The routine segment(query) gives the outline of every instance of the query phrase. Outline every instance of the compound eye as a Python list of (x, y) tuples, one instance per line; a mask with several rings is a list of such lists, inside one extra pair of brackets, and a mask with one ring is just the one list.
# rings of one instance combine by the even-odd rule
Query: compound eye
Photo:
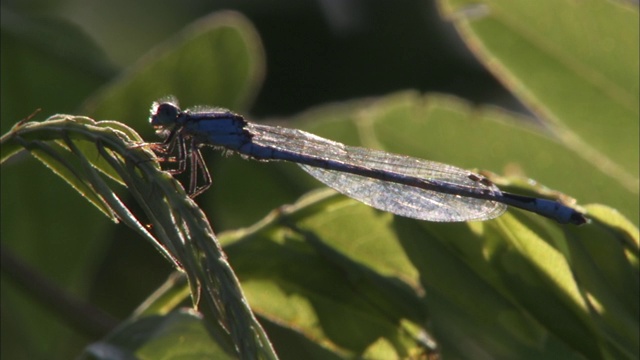
[(150, 118), (150, 123), (155, 127), (165, 127), (173, 125), (176, 123), (180, 110), (178, 107), (173, 104), (169, 103), (156, 103), (152, 108), (152, 114)]

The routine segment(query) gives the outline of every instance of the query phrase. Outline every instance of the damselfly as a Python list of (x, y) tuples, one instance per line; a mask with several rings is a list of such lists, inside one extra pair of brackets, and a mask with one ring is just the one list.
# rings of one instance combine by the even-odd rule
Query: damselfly
[[(223, 108), (181, 110), (174, 101), (154, 102), (151, 111), (150, 123), (165, 140), (161, 143), (150, 144), (162, 161), (177, 161), (177, 168), (169, 171), (175, 174), (190, 170), (189, 195), (195, 197), (211, 186), (211, 178), (199, 149), (203, 146), (219, 147), (258, 160), (279, 160), (297, 163), (304, 170), (325, 184), (344, 194), (375, 208), (403, 216), (423, 220), (447, 222), (492, 219), (502, 214), (508, 205), (527, 210), (563, 223), (583, 224), (588, 221), (583, 214), (556, 201), (513, 194), (502, 191), (486, 177), (454, 166), (380, 151), (344, 145), (300, 130), (249, 123), (241, 116)], [(198, 172), (203, 177), (203, 184), (198, 185)]]

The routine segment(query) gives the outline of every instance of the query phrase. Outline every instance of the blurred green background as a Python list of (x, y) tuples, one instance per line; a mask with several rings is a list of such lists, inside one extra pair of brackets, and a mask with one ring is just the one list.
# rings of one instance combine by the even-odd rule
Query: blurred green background
[[(254, 55), (242, 89), (228, 87), (228, 99), (224, 93), (185, 96), (189, 105), (202, 104), (227, 106), (256, 120), (269, 119), (283, 121), (297, 113), (323, 104), (384, 95), (408, 89), (426, 93), (436, 92), (455, 95), (469, 103), (447, 98), (439, 100), (446, 105), (464, 109), (464, 118), (475, 112), (475, 105), (495, 105), (521, 114), (517, 118), (531, 125), (539, 121), (474, 57), (450, 22), (443, 20), (434, 1), (317, 1), (165, 1), (2, 1), (0, 129), (4, 135), (16, 121), (41, 108), (38, 121), (54, 113), (70, 113), (124, 121), (152, 142), (155, 136), (146, 122), (148, 99), (144, 106), (117, 109), (107, 106), (108, 89), (136, 75), (132, 68), (154, 57), (149, 51), (174, 36), (197, 19), (220, 10), (235, 9), (247, 18), (244, 35)], [(121, 320), (168, 276), (172, 269), (153, 249), (121, 225), (114, 226), (63, 182), (25, 154), (2, 166), (2, 245), (72, 294), (88, 300)], [(294, 182), (301, 171), (278, 166), (277, 175), (260, 177), (270, 165), (249, 163), (236, 157), (224, 158), (209, 154), (214, 181), (213, 189), (199, 200), (217, 232), (253, 224), (272, 208), (291, 202), (317, 183), (309, 179)], [(69, 329), (41, 305), (37, 305), (2, 273), (2, 356), (35, 358), (54, 353), (61, 358), (71, 357), (96, 336)], [(502, 173), (507, 165), (494, 165), (495, 158), (506, 157), (498, 150), (469, 154), (467, 146), (474, 135), (483, 134), (486, 141), (496, 145), (500, 140), (463, 125), (469, 132), (459, 142), (438, 154), (436, 150), (416, 151), (423, 143), (402, 143), (402, 131), (392, 126), (394, 122), (424, 134), (446, 134), (432, 124), (393, 121), (383, 124), (380, 131), (390, 136), (382, 144), (389, 150)], [(609, 203), (610, 194), (603, 190), (610, 183), (599, 173), (588, 179), (580, 172), (582, 187), (571, 188), (561, 181), (553, 184), (552, 171), (526, 174), (585, 202), (599, 202), (619, 207), (625, 202)], [(358, 144), (350, 129), (342, 132), (336, 118), (336, 124), (309, 126), (323, 135), (336, 134), (333, 139)], [(417, 94), (407, 93), (398, 95), (384, 111), (411, 109), (422, 101)], [(631, 211), (624, 213), (637, 225), (637, 190), (617, 193), (619, 199), (625, 198)], [(188, 87), (173, 74), (154, 79), (170, 89)], [(251, 177), (261, 185), (248, 190), (233, 188), (235, 178)], [(204, 83), (191, 86), (195, 92), (213, 82), (224, 90), (223, 78), (199, 78)], [(344, 114), (364, 104), (347, 102), (336, 113)], [(299, 120), (327, 117), (327, 111), (299, 116)], [(513, 157), (526, 160), (535, 156), (524, 150)], [(277, 186), (284, 175), (292, 186)], [(590, 198), (585, 198), (586, 189), (598, 187)], [(438, 116), (453, 118), (460, 114), (444, 112)], [(498, 110), (493, 117), (514, 117)], [(583, 162), (567, 156), (566, 163)], [(564, 172), (555, 176), (567, 178), (571, 175)], [(637, 181), (637, 170), (629, 169)], [(182, 89), (169, 91), (179, 96)], [(438, 140), (425, 138), (424, 144)], [(195, 61), (194, 67), (207, 67)], [(637, 47), (627, 51), (637, 54)], [(637, 147), (628, 151), (637, 154)]]
[[(220, 9), (236, 9), (249, 18), (258, 31), (266, 51), (267, 67), (265, 82), (251, 109), (252, 114), (258, 116), (291, 114), (328, 101), (341, 101), (355, 97), (381, 95), (399, 89), (414, 89), (452, 93), (475, 102), (494, 103), (511, 108), (522, 109), (517, 102), (474, 58), (461, 41), (450, 23), (442, 21), (433, 1), (402, 1), (392, 7), (385, 1), (346, 2), (342, 4), (326, 4), (321, 1), (275, 1), (267, 3), (259, 1), (237, 1), (141, 2), (5, 1), (3, 21), (11, 25), (4, 32), (3, 85), (7, 90), (3, 96), (2, 119), (21, 118), (40, 106), (45, 113), (74, 111), (87, 95), (193, 20)], [(61, 54), (56, 43), (37, 37), (49, 25), (57, 31), (65, 27), (69, 35), (78, 37), (77, 43), (93, 42), (95, 53), (74, 53), (73, 47)], [(25, 74), (34, 64), (19, 62), (14, 51), (19, 49), (32, 52), (31, 62), (48, 62), (51, 55), (59, 58), (56, 68), (41, 69), (38, 73)], [(73, 71), (75, 87), (55, 96), (52, 92), (67, 73), (56, 73), (65, 69)], [(33, 27), (31, 43), (20, 41), (21, 20), (23, 26)], [(18, 90), (27, 88), (25, 81), (34, 82), (32, 91), (26, 99)]]

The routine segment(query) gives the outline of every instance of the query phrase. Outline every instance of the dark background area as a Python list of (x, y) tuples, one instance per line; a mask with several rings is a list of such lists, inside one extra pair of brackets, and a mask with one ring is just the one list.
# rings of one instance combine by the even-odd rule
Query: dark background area
[(254, 22), (262, 37), (267, 55), (267, 78), (253, 110), (257, 116), (297, 112), (315, 104), (363, 96), (381, 95), (400, 89), (412, 88), (427, 92), (434, 91), (454, 94), (478, 103), (494, 103), (513, 109), (519, 109), (517, 101), (479, 64), (458, 37), (452, 26), (439, 17), (435, 4), (430, 1), (403, 1), (391, 3), (384, 1), (354, 2), (321, 6), (324, 2), (303, 2), (297, 10), (268, 13), (248, 10), (244, 12)]

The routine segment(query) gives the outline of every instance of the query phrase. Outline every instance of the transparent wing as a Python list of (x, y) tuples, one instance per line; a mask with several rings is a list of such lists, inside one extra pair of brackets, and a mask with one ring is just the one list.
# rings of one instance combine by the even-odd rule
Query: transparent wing
[(435, 180), (472, 189), (484, 189), (500, 194), (500, 190), (493, 184), (474, 180), (482, 177), (465, 170), (445, 164), (373, 150), (348, 146), (313, 135), (300, 130), (251, 124), (249, 128), (252, 138), (252, 143), (259, 147), (275, 149), (261, 158), (286, 160), (296, 162), (307, 172), (325, 184), (346, 195), (375, 208), (399, 215), (423, 220), (447, 222), (490, 219), (501, 215), (507, 206), (495, 201), (453, 195), (340, 171), (340, 165), (323, 166), (319, 167), (306, 165), (308, 159), (323, 159), (348, 165), (353, 165), (392, 172), (423, 179)]
[(506, 205), (493, 201), (470, 198), (436, 192), (402, 184), (386, 182), (379, 180), (337, 171), (318, 168), (305, 165), (299, 165), (307, 172), (322, 182), (340, 192), (375, 208), (403, 216), (423, 220), (446, 222), (481, 220), (492, 219), (502, 214), (506, 209)]

